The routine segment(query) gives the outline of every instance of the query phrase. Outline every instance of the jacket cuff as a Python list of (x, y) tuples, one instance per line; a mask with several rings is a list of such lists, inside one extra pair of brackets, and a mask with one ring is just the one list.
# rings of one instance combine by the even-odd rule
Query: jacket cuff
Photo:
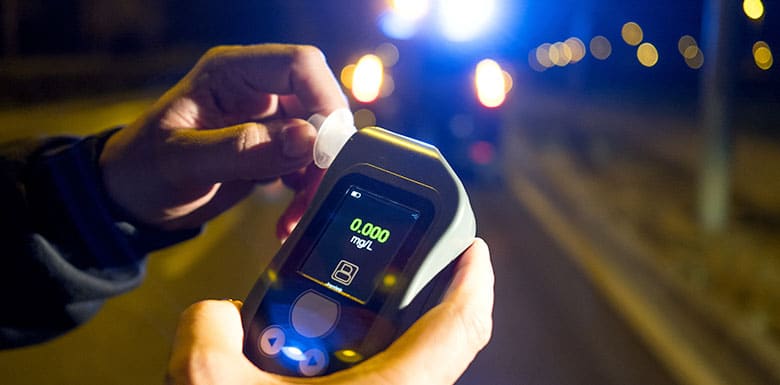
[(76, 268), (109, 271), (138, 265), (149, 252), (192, 238), (200, 233), (201, 228), (173, 231), (164, 231), (134, 221), (119, 207), (110, 200), (105, 190), (99, 166), (98, 159), (108, 138), (119, 128), (81, 139), (63, 138), (42, 149), (38, 160), (31, 170), (28, 198), (36, 219), (34, 223), (39, 226), (37, 230), (56, 245), (69, 245), (68, 250), (60, 250)]

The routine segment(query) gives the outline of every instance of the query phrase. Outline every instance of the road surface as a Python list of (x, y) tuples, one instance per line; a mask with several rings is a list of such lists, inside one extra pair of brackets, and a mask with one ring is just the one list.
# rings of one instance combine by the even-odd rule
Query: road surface
[(473, 203), (477, 216), (479, 235), (486, 239), (490, 247), (496, 274), (496, 300), (494, 314), (494, 334), (491, 342), (460, 380), (459, 384), (674, 384), (673, 379), (600, 295), (571, 260), (543, 230), (513, 196), (502, 190), (494, 191), (483, 189), (473, 189)]

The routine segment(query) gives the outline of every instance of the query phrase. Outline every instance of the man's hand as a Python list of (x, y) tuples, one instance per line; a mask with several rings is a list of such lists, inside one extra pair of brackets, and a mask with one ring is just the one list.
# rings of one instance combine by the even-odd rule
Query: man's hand
[(111, 199), (137, 220), (166, 229), (179, 229), (196, 227), (227, 209), (246, 196), (257, 182), (273, 180), (280, 177), (296, 191), (296, 197), (280, 219), (278, 235), (285, 239), (302, 214), (323, 173), (311, 165), (315, 129), (303, 119), (314, 113), (328, 114), (337, 109), (347, 107), (347, 102), (321, 52), (315, 47), (285, 45), (222, 46), (210, 50), (184, 78), (158, 101), (148, 113), (115, 134), (108, 140), (100, 158), (104, 184)]
[[(478, 353), (489, 341), (492, 329), (493, 286), (494, 278), (488, 248), (482, 240), (477, 239), (458, 261), (453, 281), (442, 302), (427, 313), (385, 351), (349, 369), (323, 377), (308, 379), (284, 377), (262, 371), (254, 366), (243, 354), (243, 332), (239, 310), (240, 304), (224, 301), (203, 301), (192, 306), (183, 313), (177, 331), (169, 367), (168, 384), (220, 384), (224, 385), (243, 384), (319, 384), (342, 385), (352, 384), (393, 385), (441, 385), (454, 383)], [(447, 365), (432, 365), (431, 356)]]

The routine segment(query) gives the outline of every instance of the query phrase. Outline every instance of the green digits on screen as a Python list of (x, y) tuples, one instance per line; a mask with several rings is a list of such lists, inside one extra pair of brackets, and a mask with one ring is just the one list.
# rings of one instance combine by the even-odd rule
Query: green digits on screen
[(360, 218), (355, 217), (350, 225), (350, 230), (377, 241), (380, 243), (385, 243), (389, 239), (390, 235), (390, 231), (379, 226), (377, 226), (369, 222), (365, 222)]

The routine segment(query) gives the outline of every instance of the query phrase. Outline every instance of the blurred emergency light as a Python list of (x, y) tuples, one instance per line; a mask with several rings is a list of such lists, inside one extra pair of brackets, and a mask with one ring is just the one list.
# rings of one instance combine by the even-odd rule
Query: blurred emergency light
[(424, 17), (427, 13), (431, 3), (427, 0), (390, 0), (391, 11), (400, 17), (411, 21), (415, 21)]
[(370, 103), (377, 99), (381, 91), (384, 75), (383, 63), (378, 56), (371, 54), (367, 54), (360, 58), (355, 66), (352, 77), (352, 82), (351, 87), (352, 94), (357, 101), (364, 103)]
[(429, 13), (430, 4), (429, 0), (389, 0), (389, 9), (381, 15), (379, 22), (381, 30), (388, 36), (395, 39), (409, 39), (415, 34), (418, 28), (418, 22)]
[(483, 106), (490, 108), (495, 108), (500, 106), (505, 101), (511, 79), (511, 77), (502, 69), (498, 63), (491, 59), (484, 59), (477, 64), (475, 74), (475, 84), (478, 99)]
[(485, 30), (490, 24), (494, 16), (496, 3), (496, 0), (439, 0), (439, 5), (438, 9), (440, 25), (444, 36), (449, 40), (457, 42), (461, 42), (471, 40), (475, 38)]

